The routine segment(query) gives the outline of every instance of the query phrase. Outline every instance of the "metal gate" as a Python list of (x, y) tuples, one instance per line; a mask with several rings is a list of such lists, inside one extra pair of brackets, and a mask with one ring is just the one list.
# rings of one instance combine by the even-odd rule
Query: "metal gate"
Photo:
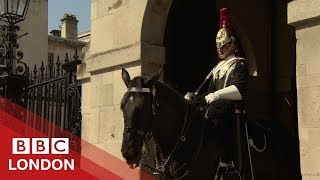
[[(67, 53), (63, 63), (59, 60), (59, 56), (55, 62), (53, 59), (48, 61), (47, 65), (42, 64), (38, 69), (35, 64), (33, 71), (29, 73), (29, 85), (26, 89), (27, 93), (26, 103), (27, 109), (31, 112), (27, 116), (27, 123), (35, 127), (36, 126), (39, 131), (51, 137), (55, 137), (57, 134), (52, 124), (70, 132), (78, 137), (81, 137), (81, 83), (76, 79), (77, 65), (81, 63), (81, 60), (78, 60), (77, 51), (73, 59), (74, 60), (69, 60)], [(70, 141), (71, 148), (80, 153), (81, 148), (80, 141), (71, 138)], [(36, 116), (40, 116), (45, 120), (38, 124)]]

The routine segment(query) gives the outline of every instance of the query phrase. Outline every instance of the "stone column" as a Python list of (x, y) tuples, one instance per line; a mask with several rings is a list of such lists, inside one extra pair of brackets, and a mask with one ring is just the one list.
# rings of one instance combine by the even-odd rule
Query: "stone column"
[[(78, 70), (78, 78), (82, 83), (82, 138), (121, 159), (121, 146), (123, 130), (123, 116), (120, 107), (120, 103), (123, 96), (126, 91), (126, 88), (121, 77), (121, 68), (126, 68), (132, 77), (140, 75), (149, 75), (157, 71), (165, 61), (165, 48), (162, 41), (165, 27), (166, 18), (171, 0), (111, 0), (109, 1), (91, 0), (91, 41), (84, 50), (84, 59)], [(86, 156), (89, 152), (84, 147), (81, 152)]]
[(296, 64), (298, 111), (299, 132), (300, 146), (301, 172), (303, 179), (320, 179), (320, 140), (319, 142), (320, 134), (320, 35), (320, 1), (316, 0), (294, 0), (288, 4), (288, 23), (296, 27), (296, 39), (297, 37), (296, 51), (297, 59)]

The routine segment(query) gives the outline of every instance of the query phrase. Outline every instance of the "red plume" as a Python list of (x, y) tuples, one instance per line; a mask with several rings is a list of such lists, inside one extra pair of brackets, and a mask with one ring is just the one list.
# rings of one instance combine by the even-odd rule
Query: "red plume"
[(227, 8), (224, 8), (220, 9), (220, 30), (223, 26), (224, 20), (226, 24), (226, 27), (230, 32), (234, 34), (234, 30), (233, 30), (229, 16), (229, 12)]
[[(226, 27), (227, 30), (228, 28), (228, 31), (232, 33), (233, 36), (237, 39), (238, 39), (238, 37), (233, 28), (232, 27), (231, 22), (229, 16), (229, 12), (227, 8), (223, 8), (221, 9), (220, 10), (220, 29), (222, 29), (224, 21), (225, 21)], [(237, 56), (242, 56), (243, 58), (242, 48), (241, 48), (239, 43), (237, 42), (235, 42), (235, 52)]]

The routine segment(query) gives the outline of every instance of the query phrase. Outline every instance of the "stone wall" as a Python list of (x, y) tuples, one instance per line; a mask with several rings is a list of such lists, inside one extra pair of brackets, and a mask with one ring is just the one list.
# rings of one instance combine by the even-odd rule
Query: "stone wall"
[(78, 35), (78, 40), (84, 42), (88, 42), (86, 43), (90, 42), (91, 38), (91, 32), (89, 29), (88, 31), (80, 32)]
[[(162, 44), (167, 14), (172, 0), (112, 0), (108, 1), (100, 0), (91, 0), (91, 40), (84, 52), (83, 64), (79, 66), (78, 77), (82, 82), (82, 108), (83, 122), (82, 137), (89, 142), (122, 159), (120, 151), (123, 127), (123, 117), (119, 106), (122, 97), (126, 90), (121, 78), (121, 68), (126, 68), (132, 77), (142, 74), (148, 75), (161, 66), (165, 61), (165, 49)], [(304, 179), (320, 179), (320, 174), (320, 144), (317, 140), (320, 136), (320, 121), (319, 117), (320, 105), (320, 65), (319, 61), (320, 55), (320, 1), (310, 0), (295, 0), (288, 4), (288, 23), (296, 27), (297, 49), (297, 58), (296, 65), (298, 104), (299, 129), (301, 164), (301, 172)]]
[(46, 61), (48, 57), (48, 0), (31, 0), (25, 21), (18, 24), (21, 28), (17, 35), (21, 35), (25, 33), (29, 34), (20, 38), (18, 41), (20, 48), (17, 50), (21, 50), (24, 54), (23, 61), (33, 68), (34, 64), (37, 64), (37, 67), (40, 67), (42, 61)]
[[(126, 91), (126, 88), (121, 77), (121, 68), (126, 68), (132, 77), (154, 73), (164, 63), (165, 55), (165, 49), (162, 45), (162, 40), (163, 32), (157, 31), (158, 42), (151, 42), (152, 32), (146, 31), (143, 33), (143, 26), (151, 24), (153, 18), (160, 18), (165, 17), (165, 13), (162, 15), (155, 15), (151, 9), (145, 7), (154, 7), (151, 5), (160, 0), (141, 0), (137, 1), (129, 0), (112, 0), (108, 1), (100, 0), (91, 0), (91, 39), (88, 45), (84, 48), (83, 61), (78, 70), (78, 77), (82, 82), (82, 109), (83, 121), (82, 138), (121, 159), (123, 159), (120, 151), (123, 131), (123, 116), (120, 107), (120, 103), (123, 96)], [(164, 26), (166, 19), (162, 19), (162, 24), (156, 26)], [(148, 23), (146, 24), (144, 19), (148, 18)], [(169, 8), (165, 8), (161, 10), (166, 10)], [(85, 156), (86, 150), (83, 150)], [(164, 27), (160, 28), (164, 31)], [(161, 6), (163, 4), (157, 3)], [(147, 36), (142, 35), (149, 34)]]
[[(66, 55), (67, 52), (69, 60), (73, 60), (77, 48), (77, 54), (80, 58), (78, 59), (82, 58), (82, 48), (85, 47), (86, 43), (84, 42), (76, 41), (63, 38), (49, 35), (48, 38), (48, 53), (52, 53), (53, 54), (54, 62), (58, 61), (57, 60), (58, 55), (59, 56), (60, 62), (63, 63), (65, 59)], [(44, 61), (45, 65), (47, 61), (47, 59), (46, 58)]]
[(296, 27), (296, 31), (297, 45), (296, 43), (297, 59), (296, 68), (297, 82), (298, 112), (299, 130), (300, 148), (301, 172), (304, 180), (320, 179), (320, 140), (319, 142), (320, 134), (320, 118), (319, 114), (320, 110), (320, 38), (320, 1), (310, 0), (294, 0), (288, 4), (288, 23)]

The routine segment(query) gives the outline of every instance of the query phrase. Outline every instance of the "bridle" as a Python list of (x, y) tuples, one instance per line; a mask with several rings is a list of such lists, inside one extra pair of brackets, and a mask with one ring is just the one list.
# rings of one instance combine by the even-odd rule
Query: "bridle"
[[(145, 93), (149, 93), (153, 96), (152, 107), (152, 116), (153, 114), (152, 120), (154, 117), (155, 119), (157, 115), (156, 111), (156, 107), (160, 107), (159, 106), (155, 97), (155, 90), (154, 92), (151, 88), (131, 87), (127, 89), (127, 93), (130, 92)], [(143, 138), (144, 144), (149, 147), (148, 142), (152, 137), (152, 133), (147, 130), (148, 132), (134, 128), (130, 127), (125, 127), (124, 132), (129, 132), (134, 133), (138, 135)], [(164, 173), (165, 169), (163, 165), (165, 165), (163, 164), (158, 156), (159, 155), (157, 152), (159, 149), (155, 142), (154, 153), (155, 157), (154, 158), (154, 162), (156, 167), (155, 171), (158, 173), (159, 172)], [(152, 158), (148, 147), (146, 147), (147, 150), (150, 157), (151, 158)], [(151, 169), (153, 168), (149, 167), (147, 168)]]
[[(178, 148), (184, 144), (185, 144), (186, 140), (186, 135), (189, 131), (191, 122), (189, 121), (188, 120), (188, 109), (188, 105), (187, 108), (186, 113), (184, 118), (184, 122), (180, 136), (177, 141), (174, 147), (163, 163), (157, 155), (159, 154), (156, 152), (157, 146), (157, 144), (154, 149), (156, 166), (156, 170), (161, 173), (165, 173), (167, 167), (174, 158), (174, 154), (176, 153)], [(157, 115), (154, 108), (159, 106), (155, 98), (155, 94), (151, 88), (129, 87), (126, 92), (150, 93), (151, 93), (153, 97), (152, 107), (153, 113), (153, 119)], [(141, 130), (135, 128), (125, 127), (125, 132), (131, 132), (141, 136), (142, 136), (145, 142), (146, 138), (149, 139), (152, 137), (147, 137), (149, 132), (147, 134), (145, 131)], [(199, 155), (200, 149), (202, 145), (201, 146), (202, 143), (200, 143), (196, 151), (196, 153), (195, 157), (197, 158)], [(187, 170), (183, 175), (178, 178), (178, 179), (182, 178), (188, 174), (190, 170)], [(201, 142), (202, 142), (203, 135), (200, 139)]]
[[(143, 138), (144, 138), (146, 133), (144, 130), (136, 129), (138, 128), (129, 127), (125, 127), (124, 129), (124, 133), (133, 133), (138, 135), (142, 137)], [(127, 91), (128, 92), (132, 92), (147, 93), (151, 93), (151, 89), (149, 88), (144, 88), (130, 87), (132, 88), (128, 88)]]
[(128, 92), (136, 92), (147, 93), (151, 93), (151, 92), (150, 88), (144, 88), (130, 87), (132, 88), (128, 88), (127, 91)]

